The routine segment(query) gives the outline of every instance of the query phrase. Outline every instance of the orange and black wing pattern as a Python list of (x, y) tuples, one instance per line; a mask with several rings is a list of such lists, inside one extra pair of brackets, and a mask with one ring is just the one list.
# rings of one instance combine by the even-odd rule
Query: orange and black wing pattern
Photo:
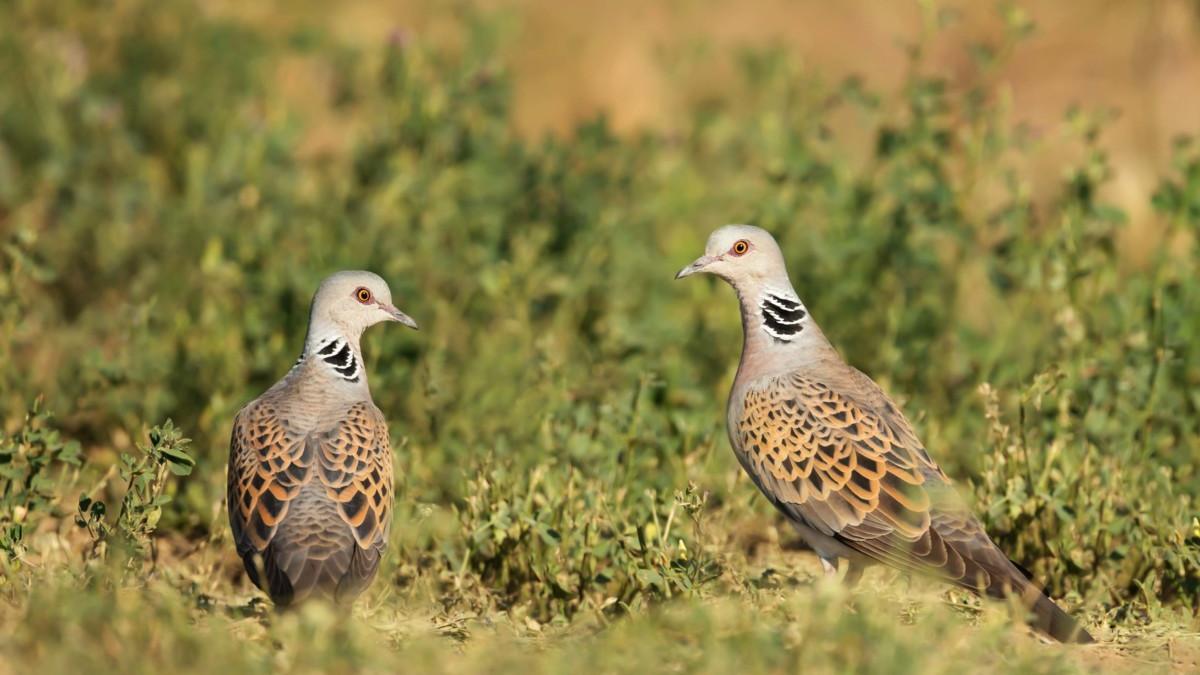
[(287, 517), (290, 506), (310, 477), (312, 457), (307, 456), (305, 435), (291, 429), (271, 402), (260, 400), (246, 406), (235, 418), (231, 439), (227, 499), (231, 525), (239, 554), (243, 556), (264, 551), (273, 539), (280, 524)]
[(1092, 642), (1092, 638), (1076, 622), (1036, 588), (998, 548), (959, 499), (947, 477), (931, 459), (902, 413), (864, 376), (852, 380), (851, 386), (866, 390), (867, 405), (815, 379), (795, 373), (767, 380), (745, 392), (735, 443), (741, 461), (759, 487), (781, 511), (871, 559), (903, 570), (929, 574), (991, 596), (1020, 595), (1033, 613), (1032, 625), (1061, 641)]
[(337, 592), (339, 596), (357, 595), (373, 578), (388, 539), (393, 503), (393, 459), (387, 424), (382, 414), (372, 403), (365, 401), (354, 404), (331, 431), (322, 435), (318, 444), (318, 477), (326, 496), (336, 507), (336, 516), (352, 535), (354, 554), (347, 564)]
[(254, 583), (283, 605), (317, 592), (339, 599), (351, 599), (366, 587), (374, 575), (387, 540), (392, 506), (392, 459), (387, 427), (381, 413), (368, 400), (354, 404), (326, 431), (294, 432), (272, 402), (259, 400), (237, 415), (231, 441), (228, 500), (231, 524), (237, 548)]
[(870, 409), (822, 383), (795, 373), (770, 380), (746, 392), (737, 431), (744, 463), (759, 486), (785, 512), (869, 558), (906, 570), (929, 573), (977, 590), (990, 590), (997, 574), (1008, 580), (1011, 565), (957, 498), (946, 476), (929, 456), (902, 415), (886, 398), (882, 409)]

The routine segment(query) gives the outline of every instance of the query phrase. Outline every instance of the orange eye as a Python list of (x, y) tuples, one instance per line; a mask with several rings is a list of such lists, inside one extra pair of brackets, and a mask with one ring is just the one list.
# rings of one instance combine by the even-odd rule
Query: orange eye
[(364, 287), (359, 287), (355, 292), (355, 297), (360, 303), (365, 304), (371, 302), (373, 296), (370, 290)]
[(731, 251), (734, 255), (739, 256), (744, 255), (749, 249), (749, 245), (748, 241), (744, 240), (739, 240), (732, 246)]

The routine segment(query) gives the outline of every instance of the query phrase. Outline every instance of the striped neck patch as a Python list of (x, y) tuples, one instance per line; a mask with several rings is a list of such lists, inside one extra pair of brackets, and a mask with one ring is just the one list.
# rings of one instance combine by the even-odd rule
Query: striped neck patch
[[(315, 354), (325, 364), (331, 367), (336, 374), (347, 382), (355, 383), (359, 381), (359, 366), (357, 358), (349, 342), (339, 338), (335, 338), (319, 346)], [(302, 363), (308, 356), (306, 351), (301, 356), (296, 365)]]
[(802, 322), (807, 313), (798, 299), (768, 293), (764, 295), (760, 303), (760, 310), (763, 322), (763, 329), (777, 341), (788, 342), (803, 330)]

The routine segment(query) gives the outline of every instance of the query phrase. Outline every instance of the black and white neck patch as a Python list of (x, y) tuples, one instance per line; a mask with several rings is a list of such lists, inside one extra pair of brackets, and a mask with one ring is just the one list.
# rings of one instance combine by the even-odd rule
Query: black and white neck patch
[[(327, 364), (343, 379), (352, 383), (359, 381), (358, 371), (359, 367), (356, 355), (348, 341), (336, 338), (324, 344), (316, 351), (316, 355), (320, 358), (323, 363)], [(302, 354), (301, 361), (306, 357)]]
[(800, 302), (796, 299), (773, 294), (764, 294), (760, 306), (764, 330), (777, 340), (786, 342), (791, 340), (803, 330), (802, 321), (807, 314)]

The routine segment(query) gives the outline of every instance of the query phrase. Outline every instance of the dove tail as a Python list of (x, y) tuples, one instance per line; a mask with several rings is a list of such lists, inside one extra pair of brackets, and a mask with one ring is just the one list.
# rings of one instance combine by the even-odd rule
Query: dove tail
[(1010, 579), (1002, 580), (993, 577), (993, 582), (986, 590), (988, 595), (1000, 598), (1007, 596), (1015, 590), (1021, 597), (1031, 616), (1028, 620), (1029, 625), (1036, 630), (1060, 642), (1085, 644), (1094, 642), (1094, 638), (1052, 600), (1032, 580), (1032, 576), (1025, 568), (1012, 561)]
[(1025, 593), (1026, 598), (1032, 600), (1030, 608), (1032, 615), (1030, 625), (1037, 630), (1060, 642), (1067, 643), (1089, 644), (1094, 642), (1094, 638), (1069, 615), (1035, 586), (1028, 584)]
[(262, 553), (252, 550), (247, 551), (243, 556), (244, 566), (253, 584), (268, 593), (277, 608), (285, 608), (291, 604), (295, 597), (295, 590), (286, 572), (278, 563), (275, 547), (272, 543)]

